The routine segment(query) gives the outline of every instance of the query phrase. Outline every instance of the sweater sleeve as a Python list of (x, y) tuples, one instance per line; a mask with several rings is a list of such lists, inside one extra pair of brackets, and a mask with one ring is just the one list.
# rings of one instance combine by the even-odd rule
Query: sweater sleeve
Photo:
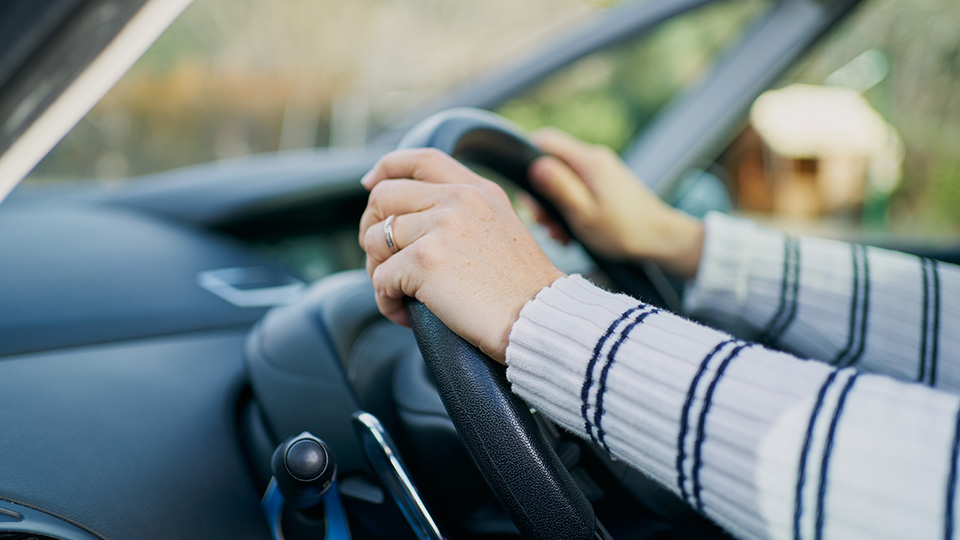
[(687, 313), (710, 324), (805, 357), (817, 359), (839, 367), (851, 367), (956, 391), (960, 388), (960, 307), (945, 300), (960, 297), (960, 267), (928, 259), (883, 249), (814, 238), (794, 237), (720, 214), (710, 214), (705, 221), (706, 237), (700, 269), (685, 298)]
[(576, 275), (558, 280), (527, 304), (512, 329), (506, 354), (508, 378), (514, 391), (557, 423), (606, 449), (668, 488), (740, 539), (889, 538), (934, 539), (955, 538), (960, 397), (921, 385), (809, 361), (743, 341), (624, 296), (603, 291)]

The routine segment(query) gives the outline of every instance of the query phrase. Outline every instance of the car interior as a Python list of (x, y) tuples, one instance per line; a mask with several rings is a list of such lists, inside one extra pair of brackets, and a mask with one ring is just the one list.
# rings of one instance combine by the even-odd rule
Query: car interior
[[(273, 152), (150, 173), (115, 184), (77, 182), (53, 188), (27, 179), (0, 207), (0, 539), (221, 538), (225, 539), (394, 538), (726, 538), (725, 533), (654, 482), (590, 443), (563, 432), (512, 394), (501, 370), (448, 330), (421, 305), (411, 305), (413, 330), (391, 323), (379, 314), (355, 235), (367, 195), (358, 181), (383, 153), (398, 147), (435, 146), (504, 184), (511, 194), (528, 191), (525, 168), (538, 153), (523, 135), (532, 102), (559, 110), (571, 104), (550, 101), (554, 85), (602, 58), (641, 78), (652, 38), (684, 17), (723, 18), (711, 9), (734, 12), (697, 62), (698, 70), (669, 82), (609, 143), (659, 195), (694, 214), (746, 206), (745, 145), (759, 135), (747, 127), (755, 101), (766, 91), (797, 80), (797, 66), (875, 2), (855, 0), (673, 0), (624, 3), (424, 104), (380, 127), (361, 148)], [(53, 85), (68, 85), (144, 2), (53, 0), (43, 3), (16, 1), (0, 6), (0, 136), (3, 151), (24, 130), (13, 125), (25, 84), (49, 73), (67, 73)], [(652, 265), (633, 266), (606, 260), (577, 245), (563, 246), (533, 231), (559, 267), (681, 313), (683, 286)], [(960, 247), (954, 239), (878, 236), (859, 229), (845, 236), (960, 263)], [(305, 480), (292, 471), (294, 449), (310, 447), (328, 475)], [(85, 50), (64, 37), (103, 27)]]

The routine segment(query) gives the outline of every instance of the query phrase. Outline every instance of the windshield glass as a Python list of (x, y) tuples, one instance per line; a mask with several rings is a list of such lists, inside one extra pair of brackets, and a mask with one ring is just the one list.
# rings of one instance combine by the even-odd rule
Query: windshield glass
[(603, 11), (602, 3), (583, 0), (483, 0), (426, 0), (385, 2), (377, 0), (196, 0), (103, 100), (35, 169), (28, 180), (75, 179), (121, 179), (193, 164), (263, 152), (327, 146), (358, 147), (383, 124), (452, 86), (503, 62)]

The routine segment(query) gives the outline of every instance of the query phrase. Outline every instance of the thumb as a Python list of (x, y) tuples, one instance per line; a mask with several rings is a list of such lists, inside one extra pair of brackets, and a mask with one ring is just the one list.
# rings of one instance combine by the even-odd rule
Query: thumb
[(595, 206), (593, 194), (576, 173), (567, 165), (553, 156), (543, 156), (532, 163), (528, 172), (532, 186), (541, 194), (556, 206), (569, 222), (575, 222), (585, 214), (591, 213)]

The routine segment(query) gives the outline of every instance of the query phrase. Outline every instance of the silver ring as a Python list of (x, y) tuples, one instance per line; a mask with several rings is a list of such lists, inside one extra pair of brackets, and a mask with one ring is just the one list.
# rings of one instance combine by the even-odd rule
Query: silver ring
[(399, 249), (396, 245), (394, 240), (392, 224), (396, 216), (395, 215), (391, 215), (386, 218), (384, 225), (384, 233), (387, 244), (389, 248), (395, 252), (399, 251)]

